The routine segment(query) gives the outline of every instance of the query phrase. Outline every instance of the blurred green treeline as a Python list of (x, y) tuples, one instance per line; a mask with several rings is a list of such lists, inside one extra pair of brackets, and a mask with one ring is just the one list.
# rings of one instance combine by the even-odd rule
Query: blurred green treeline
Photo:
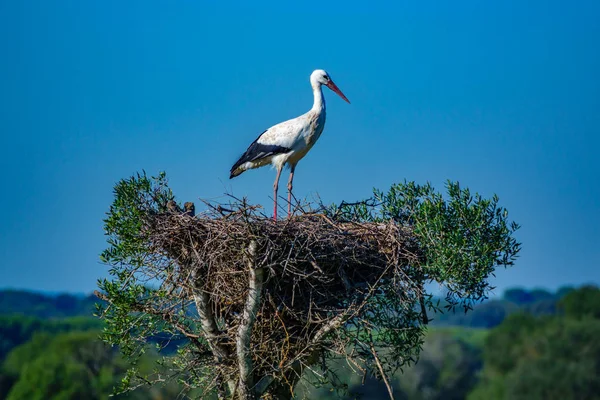
[[(419, 363), (396, 374), (392, 382), (396, 399), (589, 399), (600, 398), (600, 290), (593, 285), (579, 288), (563, 288), (554, 293), (543, 290), (510, 289), (502, 297), (479, 304), (466, 314), (459, 312), (432, 316), (434, 320), (429, 328)], [(118, 349), (108, 347), (98, 339), (103, 323), (92, 315), (97, 300), (94, 296), (50, 295), (21, 291), (0, 290), (0, 399), (91, 399), (107, 399), (119, 385), (129, 365), (120, 355)], [(339, 380), (347, 384), (347, 391), (334, 393), (329, 387), (312, 388), (308, 383), (310, 376), (297, 387), (297, 398), (387, 399), (388, 395), (384, 385), (380, 382), (355, 374), (346, 363), (336, 366)], [(181, 399), (181, 388), (176, 381), (166, 380), (162, 386), (143, 386), (130, 393), (116, 395), (118, 399)], [(146, 373), (155, 369), (159, 356), (149, 345), (149, 351), (137, 362), (136, 369)]]

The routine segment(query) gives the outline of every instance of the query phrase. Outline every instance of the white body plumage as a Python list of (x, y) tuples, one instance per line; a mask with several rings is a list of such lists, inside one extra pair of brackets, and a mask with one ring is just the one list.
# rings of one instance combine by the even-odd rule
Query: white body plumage
[(318, 139), (323, 131), (326, 118), (325, 108), (317, 110), (311, 110), (299, 117), (278, 124), (270, 128), (262, 134), (257, 140), (257, 144), (265, 146), (279, 146), (289, 149), (289, 151), (275, 154), (248, 161), (237, 167), (243, 171), (271, 164), (278, 169), (282, 168), (286, 163), (291, 166), (296, 165), (299, 160), (303, 158), (312, 147)]

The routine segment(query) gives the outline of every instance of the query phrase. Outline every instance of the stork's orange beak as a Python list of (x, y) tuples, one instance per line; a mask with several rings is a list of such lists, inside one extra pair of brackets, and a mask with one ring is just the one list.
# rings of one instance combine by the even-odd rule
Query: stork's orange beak
[(350, 102), (347, 98), (335, 84), (332, 80), (328, 80), (330, 81), (325, 85), (337, 94), (344, 100), (348, 103), (350, 104)]

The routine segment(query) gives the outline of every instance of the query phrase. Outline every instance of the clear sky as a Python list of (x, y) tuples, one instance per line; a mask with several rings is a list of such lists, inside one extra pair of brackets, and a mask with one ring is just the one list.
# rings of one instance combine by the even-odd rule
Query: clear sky
[(485, 195), (497, 194), (512, 218), (523, 226), (518, 235), (524, 246), (516, 267), (500, 272), (494, 282), (500, 291), (511, 286), (556, 288), (565, 284), (600, 283), (600, 168), (597, 156), (600, 146), (600, 1), (443, 1), (393, 2), (394, 6), (373, 2), (305, 2), (292, 8), (279, 1), (240, 5), (233, 2), (174, 1), (0, 1), (0, 164), (1, 168), (0, 287), (89, 292), (108, 269), (97, 259), (105, 244), (101, 222), (112, 200), (113, 184), (143, 168), (150, 174), (165, 170), (180, 201), (217, 198), (227, 191), (265, 205), (270, 213), (273, 169), (254, 170), (229, 182), (229, 168), (259, 133), (273, 124), (306, 112), (313, 104), (308, 78), (313, 69), (325, 68), (352, 102), (350, 106), (327, 90), (328, 121), (323, 136), (296, 170), (295, 191), (300, 198), (319, 195), (326, 203), (367, 198), (374, 186), (382, 189), (405, 179), (440, 187), (449, 178)]

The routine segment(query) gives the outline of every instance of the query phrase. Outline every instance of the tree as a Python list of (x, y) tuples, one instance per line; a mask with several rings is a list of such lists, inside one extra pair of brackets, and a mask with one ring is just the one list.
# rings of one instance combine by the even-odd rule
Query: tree
[(5, 290), (0, 290), (0, 315), (7, 316), (24, 315), (32, 317), (45, 318), (74, 317), (72, 316), (92, 316), (95, 303), (99, 300), (94, 296), (77, 296), (66, 294), (54, 296), (25, 291), (7, 289)]
[[(38, 333), (29, 341), (13, 350), (7, 357), (3, 366), (2, 376), (11, 383), (1, 398), (41, 400), (50, 399), (75, 400), (82, 399), (95, 400), (106, 399), (120, 383), (122, 377), (128, 369), (128, 365), (115, 348), (111, 348), (99, 339), (99, 331), (81, 332), (76, 331), (57, 335)], [(117, 396), (118, 399), (148, 399), (177, 398), (181, 390), (171, 382), (168, 387), (160, 390), (151, 388)], [(135, 368), (146, 373), (152, 372), (154, 362), (153, 355), (148, 353), (138, 361)]]
[(512, 315), (488, 335), (484, 348), (484, 368), (481, 381), (468, 398), (472, 399), (595, 399), (600, 398), (600, 379), (597, 372), (600, 367), (600, 342), (596, 339), (600, 336), (599, 289), (592, 287), (585, 287), (568, 292), (562, 300), (564, 315), (536, 317), (526, 314)]
[[(97, 339), (98, 332), (76, 332), (64, 334), (54, 337), (44, 334), (37, 335), (29, 342), (13, 350), (6, 360), (5, 369), (11, 374), (19, 377), (9, 393), (6, 399), (82, 399), (100, 399), (112, 391), (113, 381), (102, 382), (102, 378), (110, 368), (111, 375), (119, 370), (114, 361), (115, 351), (108, 349), (106, 345)], [(121, 362), (120, 372), (126, 371)]]
[(73, 330), (97, 330), (102, 326), (102, 322), (90, 316), (89, 318), (83, 317), (73, 317), (69, 318), (45, 320), (37, 318), (21, 316), (4, 316), (0, 315), (0, 362), (4, 359), (7, 354), (15, 347), (29, 340), (35, 332), (39, 332), (58, 333)]
[(490, 300), (477, 305), (467, 313), (445, 314), (434, 315), (434, 323), (438, 322), (443, 325), (457, 325), (476, 328), (491, 328), (498, 325), (510, 314), (518, 310), (514, 304), (499, 300)]
[(585, 286), (579, 289), (570, 291), (563, 297), (559, 303), (559, 308), (564, 312), (566, 316), (576, 318), (591, 318), (600, 319), (600, 288), (593, 286)]
[[(310, 368), (323, 381), (335, 382), (335, 372), (327, 367), (327, 359), (344, 358), (358, 370), (385, 381), (392, 396), (388, 378), (394, 371), (417, 360), (429, 311), (439, 309), (424, 288), (433, 281), (447, 287), (446, 308), (468, 308), (485, 297), (490, 288), (488, 280), (498, 266), (512, 265), (521, 245), (512, 236), (518, 225), (508, 221), (507, 211), (498, 205), (498, 198), (485, 199), (448, 181), (446, 198), (428, 185), (409, 183), (393, 185), (388, 192), (375, 191), (371, 200), (319, 208), (319, 212), (304, 212), (287, 220), (275, 222), (260, 213), (260, 208), (234, 198), (229, 204), (206, 203), (207, 211), (195, 217), (193, 204), (177, 205), (163, 173), (154, 179), (140, 173), (115, 185), (115, 198), (104, 224), (110, 247), (101, 256), (110, 267), (111, 278), (99, 281), (99, 296), (108, 302), (97, 311), (108, 322), (103, 339), (117, 346), (132, 360), (143, 351), (147, 338), (159, 334), (188, 339), (175, 358), (167, 361), (184, 388), (214, 389), (220, 398), (289, 398), (304, 371)], [(132, 370), (124, 382), (151, 381)]]
[[(463, 338), (459, 337), (450, 330), (434, 330), (430, 331), (426, 337), (425, 343), (418, 362), (409, 368), (399, 377), (401, 389), (406, 393), (406, 398), (413, 399), (464, 399), (475, 384), (477, 379), (476, 374), (480, 369), (482, 365), (480, 353), (481, 349)], [(483, 332), (474, 331), (481, 335)]]
[(504, 300), (520, 305), (529, 304), (533, 302), (534, 300), (533, 296), (531, 292), (525, 289), (519, 288), (513, 288), (506, 290), (503, 296)]

